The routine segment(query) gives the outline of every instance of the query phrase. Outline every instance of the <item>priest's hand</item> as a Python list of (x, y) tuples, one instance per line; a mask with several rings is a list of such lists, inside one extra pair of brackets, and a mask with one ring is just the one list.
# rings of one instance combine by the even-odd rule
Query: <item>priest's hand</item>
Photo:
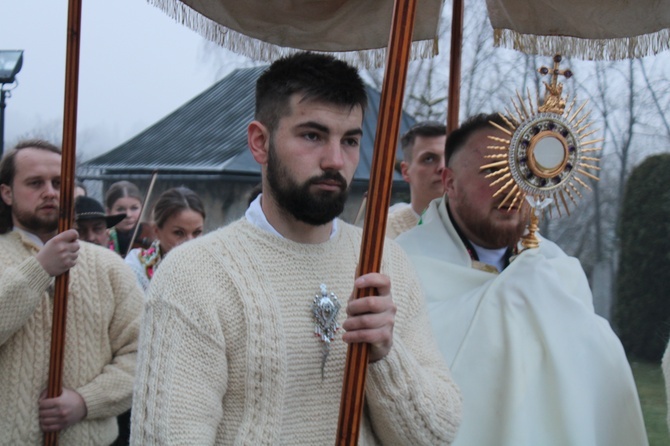
[(395, 319), (396, 307), (392, 299), (390, 277), (379, 273), (368, 273), (357, 278), (354, 284), (355, 289), (370, 288), (376, 288), (376, 295), (354, 299), (355, 290), (346, 306), (347, 318), (341, 327), (346, 331), (341, 338), (348, 343), (370, 343), (369, 362), (375, 362), (385, 357), (389, 352), (393, 343), (393, 330)]
[(63, 388), (63, 392), (59, 397), (53, 398), (47, 398), (46, 389), (41, 395), (39, 401), (39, 418), (40, 428), (45, 432), (60, 431), (84, 419), (87, 414), (87, 408), (85, 402), (79, 393), (71, 389)]
[(44, 246), (36, 255), (36, 259), (50, 276), (57, 276), (67, 271), (75, 265), (78, 255), (79, 248), (78, 233), (75, 229), (71, 229), (56, 235), (46, 242)]

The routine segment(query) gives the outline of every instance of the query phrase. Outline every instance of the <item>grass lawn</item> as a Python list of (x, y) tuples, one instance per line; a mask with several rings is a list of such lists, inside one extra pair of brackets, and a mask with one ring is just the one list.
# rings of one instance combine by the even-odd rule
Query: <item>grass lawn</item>
[(637, 386), (648, 436), (649, 438), (650, 446), (665, 446), (670, 445), (670, 436), (668, 432), (668, 426), (666, 421), (667, 409), (665, 386), (660, 363), (655, 363), (631, 361), (631, 366)]

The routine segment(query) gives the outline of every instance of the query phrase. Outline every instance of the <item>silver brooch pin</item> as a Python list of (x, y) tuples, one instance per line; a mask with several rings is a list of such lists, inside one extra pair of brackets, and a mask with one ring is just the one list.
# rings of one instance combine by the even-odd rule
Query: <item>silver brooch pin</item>
[(328, 293), (327, 288), (325, 284), (320, 284), (320, 293), (315, 296), (311, 307), (315, 322), (315, 335), (320, 338), (323, 344), (322, 362), (321, 364), (322, 380), (324, 377), (325, 364), (329, 353), (330, 343), (334, 338), (335, 334), (340, 327), (337, 321), (338, 314), (341, 306), (336, 295), (332, 292)]

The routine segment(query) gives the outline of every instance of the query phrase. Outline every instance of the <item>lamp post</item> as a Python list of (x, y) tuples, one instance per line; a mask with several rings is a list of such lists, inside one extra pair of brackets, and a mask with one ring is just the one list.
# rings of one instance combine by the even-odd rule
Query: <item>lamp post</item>
[[(4, 110), (6, 106), (5, 99), (11, 96), (10, 90), (16, 87), (10, 87), (16, 82), (15, 75), (21, 70), (23, 59), (23, 50), (0, 50), (0, 156), (1, 158), (4, 148)], [(11, 84), (9, 88), (5, 88), (5, 84)]]

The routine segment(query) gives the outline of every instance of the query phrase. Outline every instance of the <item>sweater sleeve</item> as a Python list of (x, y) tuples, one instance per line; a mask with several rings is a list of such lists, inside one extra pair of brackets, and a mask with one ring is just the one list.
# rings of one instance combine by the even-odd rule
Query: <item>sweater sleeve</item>
[(138, 365), (133, 399), (131, 444), (154, 445), (177, 444), (193, 444), (202, 445), (213, 444), (223, 415), (222, 403), (228, 381), (225, 343), (221, 331), (217, 332), (213, 306), (215, 291), (223, 288), (209, 286), (189, 272), (184, 262), (172, 262), (176, 256), (166, 258), (153, 279), (143, 317), (138, 356)]
[(403, 233), (414, 227), (418, 224), (420, 218), (412, 209), (411, 205), (406, 206), (389, 213), (387, 222), (386, 237), (393, 240)]
[(112, 356), (111, 361), (103, 367), (102, 372), (87, 384), (76, 389), (87, 404), (87, 419), (107, 418), (122, 413), (130, 407), (136, 361), (140, 319), (142, 308), (143, 294), (136, 284), (133, 274), (118, 256), (110, 251), (104, 250), (102, 259), (108, 261), (101, 264), (99, 271), (106, 271), (107, 275), (98, 273), (98, 281), (109, 280), (109, 288), (100, 284), (99, 289), (111, 289), (112, 296), (108, 296), (115, 302), (108, 332), (109, 344)]
[(397, 307), (393, 346), (388, 356), (370, 365), (366, 393), (366, 399), (373, 429), (384, 445), (425, 445), (448, 444), (453, 443), (461, 418), (461, 394), (453, 380), (433, 338), (419, 283), (410, 264), (402, 253), (387, 243), (385, 257), (390, 258), (394, 269), (391, 275), (393, 297)]
[(0, 345), (2, 345), (23, 326), (34, 312), (53, 280), (37, 261), (35, 257), (31, 255), (17, 265), (8, 267), (4, 264), (0, 278)]

